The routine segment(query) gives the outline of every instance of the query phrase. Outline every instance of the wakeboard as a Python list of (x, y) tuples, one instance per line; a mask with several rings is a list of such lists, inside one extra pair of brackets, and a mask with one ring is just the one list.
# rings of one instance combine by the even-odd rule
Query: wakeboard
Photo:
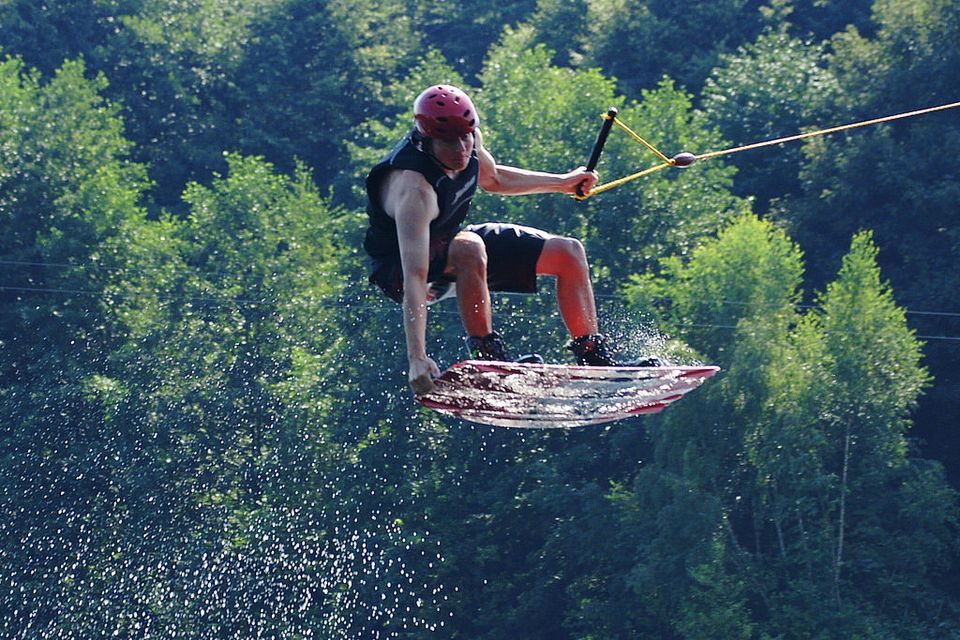
[(610, 422), (638, 415), (658, 413), (720, 371), (717, 366), (606, 367), (468, 360), (453, 365), (436, 378), (433, 392), (416, 397), (422, 405), (446, 414), (477, 423), (507, 427), (540, 428), (573, 427)]

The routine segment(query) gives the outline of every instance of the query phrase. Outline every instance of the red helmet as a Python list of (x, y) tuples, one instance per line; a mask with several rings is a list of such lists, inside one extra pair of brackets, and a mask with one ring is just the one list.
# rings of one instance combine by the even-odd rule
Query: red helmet
[(422, 92), (414, 102), (414, 111), (416, 128), (423, 136), (448, 140), (457, 138), (467, 133), (472, 133), (479, 124), (479, 117), (471, 100), (463, 91), (450, 85), (434, 85)]

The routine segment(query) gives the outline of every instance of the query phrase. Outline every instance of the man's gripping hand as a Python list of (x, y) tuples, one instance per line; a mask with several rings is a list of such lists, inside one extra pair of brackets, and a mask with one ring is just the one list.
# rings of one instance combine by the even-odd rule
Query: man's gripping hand
[(596, 185), (599, 179), (599, 174), (595, 171), (589, 171), (583, 166), (563, 175), (563, 185), (559, 191), (570, 194), (585, 195)]
[(434, 390), (433, 380), (441, 374), (438, 365), (429, 357), (417, 358), (410, 358), (409, 363), (409, 375), (408, 377), (410, 385), (416, 395), (422, 395), (430, 393)]

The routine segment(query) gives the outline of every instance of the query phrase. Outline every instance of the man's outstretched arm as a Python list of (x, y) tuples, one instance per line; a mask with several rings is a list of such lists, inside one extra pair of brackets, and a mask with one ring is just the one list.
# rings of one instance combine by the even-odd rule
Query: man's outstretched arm
[(490, 152), (484, 147), (480, 130), (475, 131), (476, 146), (479, 163), (479, 186), (488, 192), (506, 195), (519, 195), (555, 192), (575, 194), (579, 185), (583, 193), (588, 193), (598, 180), (597, 172), (587, 171), (585, 167), (580, 167), (567, 173), (560, 174), (537, 171), (497, 164)]

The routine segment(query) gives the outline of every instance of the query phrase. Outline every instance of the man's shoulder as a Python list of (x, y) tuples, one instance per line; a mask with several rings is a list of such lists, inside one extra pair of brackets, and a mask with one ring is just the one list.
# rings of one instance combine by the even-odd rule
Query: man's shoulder
[(422, 173), (410, 169), (394, 168), (387, 171), (382, 182), (381, 193), (384, 201), (413, 199), (427, 203), (437, 203), (437, 193)]
[(398, 190), (408, 191), (412, 190), (435, 195), (435, 191), (422, 173), (415, 170), (404, 168), (390, 168), (385, 171), (382, 186), (382, 192), (387, 193)]

